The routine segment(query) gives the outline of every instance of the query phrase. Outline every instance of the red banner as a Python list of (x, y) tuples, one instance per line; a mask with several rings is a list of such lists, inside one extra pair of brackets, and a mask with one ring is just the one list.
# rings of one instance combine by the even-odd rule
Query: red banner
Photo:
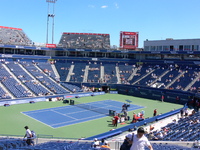
[(23, 30), (20, 28), (16, 28), (10, 27), (0, 26), (0, 28), (3, 28), (16, 30)]
[(56, 48), (56, 44), (46, 44), (46, 47), (49, 48)]
[(72, 34), (85, 35), (98, 35), (105, 36), (109, 36), (109, 34), (105, 34), (95, 33), (75, 33), (67, 32), (63, 32), (63, 34), (65, 34), (72, 35), (70, 34), (74, 35)]

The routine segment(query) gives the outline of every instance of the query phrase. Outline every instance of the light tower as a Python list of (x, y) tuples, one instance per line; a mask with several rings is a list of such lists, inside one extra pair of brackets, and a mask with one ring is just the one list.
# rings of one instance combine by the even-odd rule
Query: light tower
[(47, 29), (46, 40), (46, 44), (48, 44), (49, 34), (49, 19), (52, 18), (52, 43), (51, 44), (55, 43), (54, 42), (54, 24), (55, 10), (55, 4), (57, 0), (46, 0), (46, 1), (48, 4), (47, 19)]

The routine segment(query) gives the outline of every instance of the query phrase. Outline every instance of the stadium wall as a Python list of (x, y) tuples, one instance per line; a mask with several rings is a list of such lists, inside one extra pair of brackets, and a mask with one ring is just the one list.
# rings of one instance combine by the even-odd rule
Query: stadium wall
[(157, 89), (146, 87), (137, 86), (129, 85), (117, 85), (117, 89), (119, 94), (129, 95), (139, 97), (150, 99), (157, 100), (161, 101), (162, 96), (164, 97), (164, 101), (166, 102), (182, 104), (184, 105), (184, 104), (188, 103), (188, 101), (196, 94), (182, 91), (171, 90), (161, 89)]
[(0, 101), (0, 106), (8, 106), (16, 104), (17, 104), (32, 103), (44, 101), (46, 101), (46, 98), (44, 97), (41, 97), (37, 98), (33, 98), (23, 99), (19, 99), (15, 100), (17, 99), (11, 100), (4, 100)]
[[(133, 96), (145, 98), (155, 100), (159, 100), (160, 102), (163, 95), (164, 97), (164, 101), (166, 102), (182, 104), (184, 105), (185, 104), (195, 96), (195, 93), (189, 93), (191, 92), (173, 90), (163, 89), (159, 89), (155, 88), (138, 86), (132, 85), (113, 84), (108, 84), (94, 83), (77, 83), (74, 85), (79, 85), (81, 84), (88, 87), (92, 87), (99, 88), (104, 86), (108, 86), (111, 92), (112, 91), (118, 91), (118, 94), (128, 95)], [(75, 83), (70, 83), (73, 84)]]
[(61, 95), (48, 96), (44, 97), (32, 98), (18, 99), (8, 100), (4, 100), (0, 101), (0, 106), (8, 106), (16, 104), (32, 103), (44, 101), (54, 101), (61, 100), (69, 98), (76, 98), (90, 96), (102, 95), (106, 93), (104, 92), (88, 92), (86, 93), (77, 93), (75, 94)]
[(127, 95), (139, 97), (150, 99), (157, 100), (161, 101), (162, 96), (164, 96), (164, 101), (166, 102), (182, 104), (186, 104), (189, 100), (197, 94), (193, 93), (189, 93), (191, 92), (172, 90), (164, 89), (160, 89), (148, 87), (139, 86), (131, 85), (114, 84), (110, 84), (92, 83), (70, 83), (78, 86), (83, 85), (89, 87), (91, 87), (100, 88), (104, 86), (108, 86), (110, 91), (118, 91), (118, 94), (122, 94)]

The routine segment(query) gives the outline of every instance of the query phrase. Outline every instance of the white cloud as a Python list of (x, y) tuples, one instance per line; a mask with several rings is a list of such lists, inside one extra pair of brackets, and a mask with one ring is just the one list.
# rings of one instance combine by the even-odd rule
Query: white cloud
[(105, 5), (103, 6), (100, 7), (102, 8), (107, 8), (109, 6)]
[(114, 4), (116, 9), (120, 8), (119, 7), (118, 3), (116, 3)]

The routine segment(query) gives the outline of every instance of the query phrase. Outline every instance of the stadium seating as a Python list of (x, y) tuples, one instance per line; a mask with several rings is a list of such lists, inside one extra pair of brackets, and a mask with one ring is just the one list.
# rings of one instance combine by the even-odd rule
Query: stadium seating
[(117, 83), (116, 71), (115, 66), (116, 68), (116, 63), (110, 62), (104, 62), (103, 64), (104, 68), (104, 72), (103, 83)]
[(29, 45), (33, 43), (31, 41), (28, 37), (23, 31), (23, 30), (15, 28), (7, 28), (1, 27), (0, 30), (0, 43), (14, 45)]
[(123, 84), (129, 84), (128, 79), (132, 73), (134, 68), (135, 68), (135, 64), (122, 63), (118, 63), (119, 71), (121, 82)]
[(3, 150), (111, 150), (107, 148), (92, 148), (92, 143), (91, 141), (87, 142), (89, 141), (51, 141), (39, 144), (37, 144), (34, 146), (28, 146), (25, 141), (21, 140), (22, 139), (7, 138), (4, 138), (0, 139), (0, 149)]
[(100, 64), (99, 64), (95, 62), (89, 64), (88, 77), (88, 81), (91, 82), (96, 82), (96, 83), (100, 82)]
[[(153, 143), (152, 146), (154, 150), (198, 150), (195, 148), (190, 148), (182, 146), (180, 146), (169, 144), (168, 143), (164, 144), (160, 143), (161, 144)], [(147, 146), (145, 149), (146, 150), (148, 150)]]
[(48, 62), (40, 62), (36, 64), (38, 65), (37, 66), (47, 74), (51, 77), (55, 79), (56, 79), (56, 76), (52, 68), (50, 63)]
[(74, 61), (71, 63), (73, 63), (75, 67), (74, 66), (73, 75), (71, 75), (70, 82), (83, 82), (84, 71), (86, 66), (86, 62), (78, 61)]
[(20, 67), (17, 62), (9, 61), (10, 62), (6, 64), (9, 68), (21, 82), (29, 88), (35, 95), (39, 96), (44, 95), (50, 92), (50, 91), (46, 89), (38, 82), (33, 78), (27, 74), (27, 72)]
[(45, 73), (45, 72), (38, 70), (35, 64), (36, 63), (30, 63), (26, 62), (28, 63), (23, 63), (23, 67), (30, 73), (42, 84), (51, 92), (55, 94), (61, 94), (68, 93), (70, 92), (63, 87), (58, 84), (56, 84), (56, 81), (50, 79), (49, 77), (50, 75)]
[(109, 49), (110, 47), (110, 39), (109, 35), (101, 34), (79, 34), (63, 33), (60, 40), (59, 45), (59, 46), (69, 48), (77, 48), (84, 49), (82, 48), (97, 49)]
[(25, 146), (27, 146), (25, 141), (21, 140), (22, 139), (7, 138), (0, 138), (0, 149), (2, 150), (6, 150), (10, 149), (8, 150), (13, 149), (20, 149)]
[[(200, 124), (199, 120), (200, 114), (198, 113), (196, 113), (188, 117), (182, 118), (177, 122), (175, 122), (171, 123), (164, 127), (163, 127), (161, 131), (155, 131), (153, 132), (154, 136), (159, 137), (157, 136), (161, 133), (162, 135), (164, 131), (166, 133), (161, 140), (168, 141), (192, 141), (199, 140), (200, 138)], [(195, 121), (198, 120), (197, 122)], [(165, 130), (166, 128), (166, 132)]]
[(21, 84), (22, 83), (17, 82), (14, 78), (2, 65), (1, 63), (0, 66), (1, 64), (0, 73), (1, 83), (8, 89), (10, 93), (12, 93), (16, 98), (25, 97), (29, 97), (30, 94), (29, 91), (26, 90)]
[(72, 62), (70, 60), (70, 62), (62, 60), (58, 60), (58, 62), (57, 60), (55, 66), (60, 76), (60, 81), (64, 81), (65, 83), (66, 79), (66, 78), (69, 72), (69, 70), (71, 66)]
[[(194, 92), (198, 91), (199, 83), (199, 79), (191, 85), (192, 81), (198, 77), (198, 73), (199, 67), (195, 65), (191, 67), (183, 66), (176, 67), (173, 65), (159, 64), (161, 65), (154, 65), (146, 63), (138, 66), (134, 64), (123, 63), (109, 62), (100, 62), (90, 61), (92, 62), (81, 61), (59, 60), (54, 64), (58, 73), (59, 73), (60, 81), (56, 76), (54, 71), (50, 63), (45, 60), (31, 60), (26, 59), (14, 61), (10, 59), (7, 59), (6, 62), (2, 62), (1, 71), (2, 84), (17, 98), (34, 96), (39, 96), (47, 94), (62, 94), (72, 92), (75, 90), (77, 92), (82, 92), (81, 87), (75, 86), (71, 84), (72, 82), (83, 83), (86, 67), (88, 65), (88, 73), (85, 82), (92, 83), (111, 83), (132, 84), (138, 86), (155, 87), (152, 85), (156, 84), (161, 85), (156, 87), (157, 88), (175, 90), (179, 90), (183, 91), (189, 84), (190, 86), (188, 91)], [(3, 65), (7, 66), (9, 69), (15, 76), (18, 80), (12, 77), (12, 75), (7, 71)], [(2, 92), (3, 97), (9, 98), (9, 94), (8, 94), (2, 89), (0, 92)], [(69, 75), (69, 71), (72, 64), (74, 67)], [(105, 69), (103, 70), (102, 79), (101, 76), (101, 68)], [(68, 77), (70, 83), (65, 82)], [(132, 73), (135, 68), (136, 70), (135, 74)], [(129, 78), (132, 74), (132, 77), (129, 81)], [(5, 77), (8, 79), (3, 79)]]

